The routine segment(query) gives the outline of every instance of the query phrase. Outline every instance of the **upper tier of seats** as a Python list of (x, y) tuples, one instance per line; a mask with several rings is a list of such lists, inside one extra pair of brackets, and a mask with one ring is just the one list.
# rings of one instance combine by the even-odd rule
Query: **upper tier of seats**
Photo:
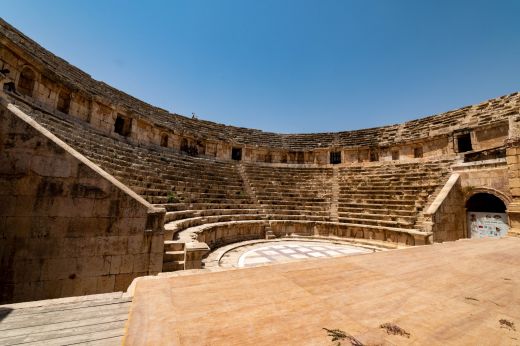
[(406, 122), (401, 124), (361, 130), (330, 133), (298, 134), (279, 134), (250, 129), (224, 125), (202, 120), (189, 118), (152, 106), (106, 84), (91, 78), (91, 76), (48, 51), (4, 21), (0, 19), (0, 42), (13, 44), (28, 55), (47, 74), (49, 79), (55, 80), (73, 90), (84, 94), (93, 99), (100, 100), (108, 104), (124, 108), (136, 116), (148, 119), (153, 123), (178, 133), (190, 133), (196, 137), (211, 140), (226, 141), (237, 144), (301, 151), (306, 151), (318, 148), (370, 146), (382, 146), (427, 138), (436, 135), (450, 133), (457, 128), (469, 128), (507, 121), (507, 116), (520, 113), (520, 94), (516, 93), (496, 98), (474, 105), (432, 116)]
[(428, 201), (432, 198), (435, 192), (442, 187), (447, 180), (453, 160), (440, 160), (436, 161), (413, 163), (402, 163), (398, 164), (388, 163), (381, 165), (349, 167), (339, 169), (338, 221), (341, 222), (411, 229), (418, 228), (416, 222)]
[(270, 219), (281, 220), (301, 220), (330, 221), (330, 214), (332, 195), (332, 168), (302, 168), (265, 166), (253, 164), (245, 164), (244, 168), (253, 192), (253, 196), (263, 209)]
[(234, 221), (255, 219), (328, 221), (411, 229), (416, 228), (416, 220), (429, 198), (446, 182), (452, 160), (425, 161), (404, 163), (389, 162), (337, 167), (297, 167), (234, 162), (189, 156), (159, 147), (144, 147), (132, 145), (123, 137), (116, 139), (98, 133), (82, 122), (73, 122), (27, 107), (26, 111), (49, 130), (127, 185), (150, 202), (163, 205), (167, 208), (166, 222), (175, 222), (171, 235), (186, 228), (210, 222)]
[[(410, 163), (382, 162), (346, 166), (320, 167), (243, 163), (191, 156), (160, 147), (148, 147), (136, 146), (123, 137), (113, 138), (100, 133), (83, 122), (48, 113), (23, 102), (15, 102), (20, 108), (57, 136), (152, 203), (163, 205), (167, 209), (165, 231), (166, 246), (164, 270), (184, 269), (185, 248), (183, 234), (197, 234), (197, 229), (236, 222), (256, 222), (255, 225), (268, 225), (264, 221), (274, 220), (299, 222), (340, 223), (353, 229), (380, 229), (385, 234), (405, 234), (409, 229), (410, 235), (418, 231), (417, 220), (428, 201), (445, 182), (450, 171), (451, 160), (408, 162)], [(230, 239), (241, 239), (248, 234), (226, 235)]]
[(161, 148), (141, 147), (130, 144), (123, 137), (119, 140), (99, 134), (91, 128), (78, 122), (73, 123), (39, 111), (24, 109), (41, 124), (57, 136), (141, 195), (151, 203), (159, 203), (170, 204), (178, 209), (243, 208), (247, 210), (252, 203), (250, 198), (245, 192), (243, 183), (236, 166), (233, 162), (213, 160), (185, 155)]

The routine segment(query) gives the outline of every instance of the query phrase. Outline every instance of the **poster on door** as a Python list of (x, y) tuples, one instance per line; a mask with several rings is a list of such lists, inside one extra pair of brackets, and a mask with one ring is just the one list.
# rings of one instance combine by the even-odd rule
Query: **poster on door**
[(507, 221), (507, 213), (475, 212), (467, 212), (468, 221), (468, 225), (471, 238), (500, 237), (504, 237), (507, 233), (509, 228)]

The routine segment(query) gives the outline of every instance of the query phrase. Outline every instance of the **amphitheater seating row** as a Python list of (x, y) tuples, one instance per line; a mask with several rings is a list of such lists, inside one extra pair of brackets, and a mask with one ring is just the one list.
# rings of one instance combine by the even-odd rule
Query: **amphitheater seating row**
[(447, 180), (453, 160), (441, 160), (433, 162), (388, 164), (363, 167), (339, 168), (339, 185), (340, 189), (338, 203), (338, 222), (373, 225), (410, 229), (417, 228), (416, 221), (429, 199), (443, 184)]
[(299, 220), (330, 221), (330, 213), (332, 194), (332, 170), (328, 168), (299, 168), (263, 166), (252, 164), (245, 164), (245, 171), (253, 192), (253, 197), (271, 219), (282, 220)]
[[(337, 168), (323, 167), (294, 167), (220, 161), (212, 158), (194, 157), (161, 148), (136, 146), (123, 138), (117, 139), (100, 134), (85, 124), (72, 122), (54, 115), (28, 109), (30, 114), (42, 125), (149, 201), (166, 209), (164, 270), (184, 269), (187, 259), (186, 245), (192, 234), (201, 234), (199, 238), (205, 239), (202, 231), (211, 229), (211, 224), (227, 230), (226, 241), (248, 237), (248, 233), (232, 235), (230, 229), (239, 224), (268, 224), (274, 221), (318, 224), (339, 223), (351, 229), (382, 229), (384, 233), (364, 232), (363, 237), (371, 237), (375, 234), (384, 234), (384, 240), (393, 238), (388, 233), (405, 234), (416, 234), (418, 217), (429, 199), (447, 178), (451, 160), (415, 163), (380, 163), (367, 166), (354, 166)], [(217, 244), (224, 239), (213, 239), (212, 244)], [(337, 213), (331, 212), (333, 204), (337, 206)], [(264, 235), (269, 229), (269, 225), (263, 228)]]
[(252, 202), (245, 192), (242, 180), (235, 165), (231, 163), (189, 156), (157, 148), (146, 148), (133, 145), (122, 140), (113, 139), (97, 133), (89, 128), (80, 126), (44, 113), (32, 113), (37, 121), (81, 153), (123, 182), (151, 203), (171, 205), (171, 209), (218, 209), (222, 208), (231, 209), (248, 209)]

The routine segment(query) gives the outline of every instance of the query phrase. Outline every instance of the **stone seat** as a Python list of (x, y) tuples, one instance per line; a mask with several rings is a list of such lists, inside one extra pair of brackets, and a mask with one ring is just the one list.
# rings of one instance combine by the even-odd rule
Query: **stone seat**
[(184, 269), (203, 268), (202, 260), (209, 253), (210, 249), (214, 249), (223, 245), (240, 241), (265, 238), (267, 226), (277, 237), (289, 236), (326, 238), (331, 239), (354, 239), (382, 241), (403, 245), (416, 245), (425, 244), (430, 242), (431, 233), (421, 232), (415, 229), (409, 229), (376, 225), (371, 225), (352, 223), (344, 223), (325, 221), (293, 220), (248, 220), (244, 221), (235, 221), (211, 223), (188, 228), (178, 233), (178, 240), (174, 243), (185, 243)]
[(282, 209), (266, 208), (266, 209), (269, 214), (292, 215), (307, 215), (324, 216), (329, 217), (330, 215), (330, 210), (328, 209), (317, 210), (315, 209), (305, 209), (305, 207), (299, 207), (301, 208), (295, 207), (297, 208), (289, 209)]
[(408, 216), (386, 213), (368, 213), (364, 212), (360, 213), (351, 213), (339, 212), (339, 218), (353, 218), (362, 219), (375, 220), (394, 221), (403, 222), (407, 224), (412, 224), (415, 220), (415, 216)]
[(339, 198), (339, 202), (359, 201), (382, 200), (409, 202), (413, 203), (417, 199), (414, 195), (409, 195), (389, 193), (384, 194), (380, 193), (376, 194), (366, 193), (356, 193), (341, 193)]
[(385, 206), (380, 206), (380, 208), (369, 208), (361, 206), (358, 204), (356, 204), (356, 207), (347, 207), (343, 206), (338, 208), (338, 214), (342, 214), (345, 216), (351, 214), (359, 213), (378, 214), (384, 213), (387, 214), (392, 214), (402, 216), (415, 216), (417, 212), (415, 208), (409, 209), (405, 209), (399, 208), (402, 206), (397, 206), (392, 209)]
[(277, 198), (277, 196), (271, 196), (268, 195), (264, 196), (258, 196), (258, 200), (263, 204), (283, 204), (286, 202), (293, 204), (313, 204), (330, 203), (330, 198), (320, 197), (295, 197), (281, 196)]
[(261, 199), (259, 201), (261, 205), (265, 207), (272, 206), (293, 206), (311, 205), (324, 208), (328, 208), (330, 206), (330, 202), (323, 200), (316, 199), (312, 200), (299, 200), (295, 201), (286, 199), (273, 200)]
[(170, 203), (166, 202), (162, 203), (157, 203), (157, 205), (164, 206), (167, 211), (186, 210), (195, 210), (218, 209), (251, 209), (251, 203), (234, 203), (223, 201), (219, 203), (210, 203), (206, 202), (200, 203)]
[(396, 221), (380, 219), (357, 218), (355, 217), (338, 217), (339, 222), (348, 223), (363, 224), (381, 226), (395, 227), (406, 228), (412, 228), (414, 224), (413, 222), (400, 221)]
[(165, 223), (169, 222), (197, 216), (207, 216), (222, 215), (245, 214), (261, 214), (264, 212), (260, 209), (207, 209), (203, 210), (191, 210), (171, 211), (166, 213), (165, 218)]
[(318, 215), (306, 214), (304, 213), (299, 215), (293, 214), (278, 214), (268, 213), (267, 217), (265, 217), (269, 220), (299, 220), (320, 221), (330, 221), (330, 217), (329, 215), (323, 216)]
[(393, 210), (397, 209), (402, 210), (416, 210), (415, 203), (401, 203), (401, 201), (393, 200), (371, 200), (368, 202), (356, 202), (352, 201), (346, 202), (341, 203), (338, 207), (339, 212), (344, 209), (347, 210), (354, 207), (364, 208), (381, 209), (388, 209)]
[(249, 213), (247, 214), (227, 214), (223, 215), (201, 216), (196, 216), (179, 220), (169, 222), (165, 224), (165, 236), (164, 236), (166, 240), (174, 240), (176, 233), (177, 233), (187, 228), (201, 225), (209, 223), (224, 222), (232, 221), (251, 220), (265, 219), (265, 216), (261, 214), (253, 214)]
[(291, 210), (295, 208), (295, 207), (299, 207), (301, 209), (318, 211), (322, 211), (329, 210), (329, 204), (318, 204), (314, 203), (310, 204), (297, 204), (293, 203), (293, 204), (289, 203), (271, 204), (264, 204), (260, 204), (263, 208), (267, 208), (271, 210), (279, 210), (277, 209), (286, 210)]

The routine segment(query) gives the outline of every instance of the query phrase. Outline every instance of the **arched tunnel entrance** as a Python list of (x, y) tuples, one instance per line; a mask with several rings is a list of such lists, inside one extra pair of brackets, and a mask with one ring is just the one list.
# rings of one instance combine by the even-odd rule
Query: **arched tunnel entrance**
[(508, 217), (506, 213), (506, 205), (501, 199), (492, 194), (486, 193), (476, 193), (467, 200), (466, 205), (467, 215), (468, 235), (470, 238), (501, 237), (507, 235), (509, 228), (508, 221)]

